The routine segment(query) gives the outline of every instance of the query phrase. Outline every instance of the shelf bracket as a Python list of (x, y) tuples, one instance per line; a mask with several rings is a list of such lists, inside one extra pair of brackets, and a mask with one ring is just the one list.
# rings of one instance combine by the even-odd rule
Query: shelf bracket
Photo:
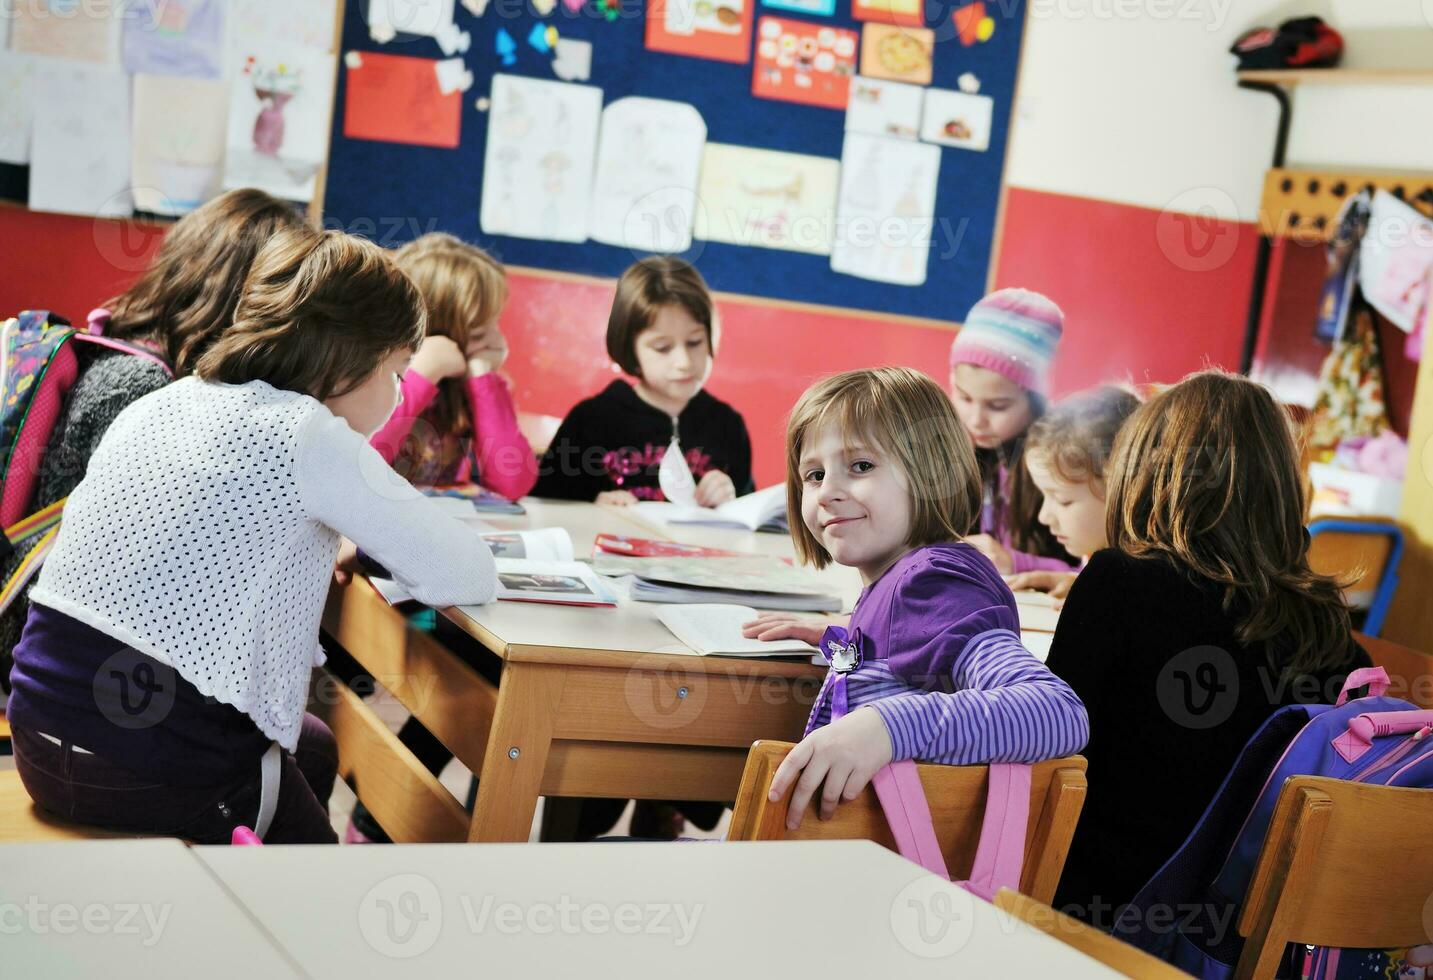
[[(1271, 236), (1261, 228), (1260, 240), (1255, 266), (1240, 365), (1241, 373), (1248, 375), (1252, 370), (1261, 324), (1273, 244)], [(1272, 167), (1281, 169), (1285, 164), (1292, 119), (1292, 101), (1287, 90), (1279, 84), (1241, 80), (1237, 83), (1240, 88), (1272, 95), (1279, 104), (1279, 115)]]

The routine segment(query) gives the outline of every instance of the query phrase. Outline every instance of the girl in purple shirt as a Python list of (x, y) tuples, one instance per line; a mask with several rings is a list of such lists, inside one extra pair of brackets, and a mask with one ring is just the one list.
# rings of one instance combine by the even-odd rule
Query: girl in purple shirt
[(895, 760), (914, 759), (950, 764), (1041, 761), (1079, 751), (1088, 736), (1086, 712), (1078, 697), (1021, 645), (1014, 598), (990, 559), (962, 539), (979, 515), (982, 491), (974, 451), (945, 393), (927, 376), (901, 367), (838, 374), (810, 388), (792, 412), (787, 435), (788, 509), (796, 550), (803, 560), (820, 568), (832, 561), (857, 568), (866, 584), (847, 627), (828, 627), (820, 645), (832, 664), (802, 739), (772, 780), (771, 799), (776, 802), (795, 784), (787, 824), (795, 828), (819, 786), (821, 817), (830, 818), (839, 800), (855, 798), (880, 768)]

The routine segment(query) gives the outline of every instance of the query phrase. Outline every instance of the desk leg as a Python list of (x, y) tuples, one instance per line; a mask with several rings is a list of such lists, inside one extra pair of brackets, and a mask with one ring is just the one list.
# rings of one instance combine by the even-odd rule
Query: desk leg
[(498, 692), (497, 705), (489, 735), (468, 840), (476, 842), (527, 842), (552, 740), (555, 721), (567, 675), (561, 667), (538, 664), (509, 662), (504, 668)]

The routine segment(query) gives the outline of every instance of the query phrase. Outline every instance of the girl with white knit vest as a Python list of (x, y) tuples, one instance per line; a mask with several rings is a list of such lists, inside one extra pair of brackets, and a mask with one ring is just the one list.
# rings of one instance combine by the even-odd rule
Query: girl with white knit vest
[(135, 402), (114, 421), (69, 502), (61, 531), (31, 597), (32, 609), (16, 654), (9, 711), (18, 771), (35, 802), (65, 818), (121, 831), (173, 835), (204, 843), (227, 842), (236, 825), (255, 827), (268, 842), (334, 842), (326, 805), (337, 767), (333, 737), (304, 710), (312, 667), (322, 662), (318, 625), (336, 557), (340, 576), (360, 566), (357, 543), (422, 602), (437, 606), (488, 601), (494, 596), (494, 563), (481, 538), (398, 478), (367, 443), (398, 403), (400, 378), (425, 333), (424, 304), (416, 289), (380, 248), (351, 236), (298, 229), (277, 234), (256, 258), (231, 326), (188, 377)]

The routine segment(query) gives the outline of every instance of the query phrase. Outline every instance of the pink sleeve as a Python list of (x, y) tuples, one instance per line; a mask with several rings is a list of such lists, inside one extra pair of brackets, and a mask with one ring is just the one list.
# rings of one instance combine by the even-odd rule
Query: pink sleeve
[(1010, 547), (1006, 541), (1006, 547), (1010, 554), (1013, 565), (1013, 572), (1016, 574), (1028, 571), (1046, 570), (1067, 572), (1076, 570), (1071, 564), (1058, 558), (1041, 556), (1016, 550)]
[(410, 368), (404, 375), (401, 386), (401, 401), (386, 424), (370, 439), (370, 443), (380, 454), (386, 463), (392, 464), (417, 419), (432, 403), (438, 391), (438, 387), (423, 375)]
[(478, 483), (512, 501), (531, 491), (537, 479), (537, 462), (532, 448), (519, 429), (512, 399), (506, 383), (498, 374), (489, 373), (468, 380), (467, 384), (473, 420), (475, 449), (479, 467)]

